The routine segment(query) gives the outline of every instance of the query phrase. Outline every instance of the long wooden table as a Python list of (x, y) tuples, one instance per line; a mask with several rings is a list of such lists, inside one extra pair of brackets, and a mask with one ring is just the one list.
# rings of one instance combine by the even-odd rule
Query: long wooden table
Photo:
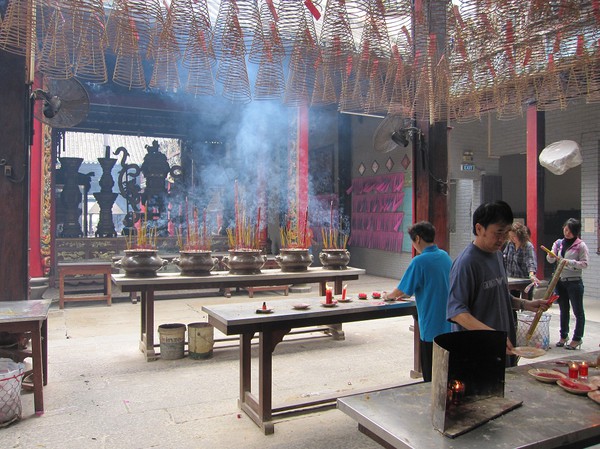
[[(227, 335), (240, 334), (240, 387), (239, 406), (267, 435), (274, 432), (273, 417), (290, 412), (334, 403), (339, 395), (324, 397), (312, 401), (287, 404), (274, 408), (272, 404), (272, 354), (276, 346), (291, 329), (333, 323), (340, 323), (412, 315), (416, 315), (416, 307), (412, 301), (390, 302), (377, 302), (357, 300), (347, 303), (339, 303), (337, 307), (324, 308), (317, 297), (301, 301), (311, 304), (311, 308), (307, 310), (294, 310), (291, 305), (298, 303), (298, 299), (289, 299), (277, 301), (275, 311), (269, 314), (257, 314), (256, 310), (262, 303), (227, 304), (208, 306), (202, 308), (208, 315), (208, 322), (221, 332)], [(251, 389), (252, 380), (251, 363), (251, 341), (255, 334), (259, 333), (258, 370), (258, 396), (253, 395)]]
[(36, 414), (43, 414), (44, 410), (43, 393), (43, 386), (47, 384), (47, 318), (51, 302), (50, 300), (27, 300), (25, 301), (0, 301), (0, 331), (14, 333), (31, 333), (31, 352), (33, 375), (34, 407)]
[[(477, 449), (484, 447), (492, 447), (496, 449), (521, 448), (550, 449), (560, 447), (585, 447), (600, 443), (600, 410), (598, 405), (586, 396), (571, 394), (555, 384), (540, 383), (526, 372), (533, 368), (560, 369), (566, 373), (566, 367), (557, 365), (555, 359), (507, 369), (505, 381), (505, 397), (524, 401), (522, 406), (453, 439), (447, 437), (433, 428), (431, 417), (431, 383), (421, 383), (342, 398), (338, 399), (338, 409), (357, 421), (359, 430), (387, 448), (442, 449), (446, 448)], [(559, 360), (579, 359), (595, 362), (600, 352), (591, 353), (576, 353)], [(599, 374), (598, 370), (590, 368), (590, 376)]]
[(365, 274), (365, 270), (349, 267), (344, 270), (327, 270), (320, 267), (309, 267), (306, 272), (283, 272), (279, 269), (264, 269), (261, 274), (249, 275), (233, 275), (226, 272), (213, 272), (207, 276), (193, 277), (170, 273), (158, 273), (156, 277), (146, 278), (127, 277), (121, 274), (112, 274), (112, 280), (124, 292), (141, 292), (141, 318), (140, 349), (148, 361), (157, 359), (154, 341), (154, 291), (191, 290), (209, 288), (222, 288), (282, 285), (304, 283), (320, 283), (320, 295), (325, 295), (325, 284), (331, 281), (334, 285), (335, 294), (341, 294), (344, 282), (358, 279), (359, 275)]

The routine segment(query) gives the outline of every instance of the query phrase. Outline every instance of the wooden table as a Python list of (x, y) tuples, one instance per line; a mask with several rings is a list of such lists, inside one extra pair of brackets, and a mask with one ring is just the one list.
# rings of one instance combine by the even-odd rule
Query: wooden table
[(524, 290), (532, 281), (528, 278), (520, 278), (508, 277), (508, 284), (509, 290), (513, 290), (524, 291)]
[[(358, 429), (386, 448), (442, 449), (446, 448), (477, 449), (490, 446), (495, 449), (520, 448), (534, 448), (545, 449), (561, 447), (583, 447), (600, 443), (600, 406), (585, 396), (571, 394), (555, 384), (540, 383), (526, 372), (532, 368), (558, 368), (566, 373), (566, 367), (557, 365), (553, 360), (506, 369), (505, 398), (524, 401), (522, 406), (453, 439), (446, 437), (433, 428), (430, 411), (431, 403), (431, 383), (422, 383), (338, 399), (338, 408), (358, 422)], [(595, 361), (600, 352), (588, 353), (577, 352), (560, 360), (579, 359)], [(600, 371), (590, 368), (590, 375), (597, 375)]]
[(15, 333), (31, 333), (31, 352), (33, 371), (34, 407), (36, 414), (43, 414), (44, 410), (43, 395), (43, 386), (47, 384), (47, 318), (51, 302), (50, 300), (30, 300), (26, 301), (0, 301), (0, 331)]
[(157, 356), (154, 343), (154, 291), (163, 291), (216, 288), (283, 285), (301, 283), (320, 283), (320, 295), (325, 295), (325, 282), (333, 282), (336, 294), (341, 294), (344, 281), (357, 280), (360, 275), (364, 274), (366, 270), (348, 267), (344, 270), (326, 270), (320, 267), (309, 267), (306, 272), (283, 272), (279, 269), (264, 269), (261, 274), (251, 275), (233, 275), (226, 272), (213, 272), (207, 276), (193, 277), (170, 273), (158, 273), (156, 277), (146, 278), (136, 278), (118, 274), (112, 274), (112, 280), (124, 292), (141, 292), (141, 318), (140, 349), (148, 361), (155, 360)]
[[(99, 261), (83, 261), (79, 262), (62, 262), (58, 264), (59, 284), (59, 308), (63, 310), (65, 302), (74, 301), (88, 301), (103, 300), (107, 301), (107, 305), (110, 306), (112, 301), (111, 292), (111, 282), (110, 278), (112, 273), (112, 263)], [(74, 276), (77, 275), (103, 275), (103, 295), (79, 295), (70, 297), (65, 295), (65, 276)]]
[[(337, 307), (327, 308), (321, 306), (319, 297), (301, 300), (312, 305), (309, 310), (294, 310), (291, 305), (298, 303), (298, 299), (289, 299), (277, 301), (275, 311), (269, 314), (257, 314), (256, 309), (261, 307), (261, 303), (226, 304), (201, 307), (208, 315), (208, 322), (221, 332), (227, 335), (240, 334), (240, 389), (239, 406), (267, 435), (274, 432), (273, 417), (307, 408), (322, 407), (328, 404), (334, 404), (339, 394), (329, 396), (306, 402), (290, 403), (276, 408), (272, 407), (272, 354), (276, 346), (291, 329), (333, 323), (340, 323), (412, 315), (416, 314), (416, 307), (412, 301), (391, 302), (354, 300), (348, 303), (339, 303)], [(259, 332), (258, 375), (258, 396), (253, 395), (251, 389), (252, 380), (251, 365), (251, 340), (256, 332)]]

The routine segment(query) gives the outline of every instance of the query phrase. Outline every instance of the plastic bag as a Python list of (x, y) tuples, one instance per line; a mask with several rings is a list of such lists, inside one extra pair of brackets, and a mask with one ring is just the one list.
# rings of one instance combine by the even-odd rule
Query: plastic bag
[(569, 169), (577, 166), (581, 164), (583, 160), (581, 154), (579, 145), (575, 141), (569, 140), (562, 140), (553, 143), (545, 147), (539, 156), (539, 160), (540, 164), (551, 172), (556, 175), (561, 175)]
[(24, 372), (24, 364), (16, 362), (8, 358), (0, 358), (0, 426), (5, 426), (20, 418), (22, 410), (21, 405), (21, 396), (20, 396), (22, 380)]

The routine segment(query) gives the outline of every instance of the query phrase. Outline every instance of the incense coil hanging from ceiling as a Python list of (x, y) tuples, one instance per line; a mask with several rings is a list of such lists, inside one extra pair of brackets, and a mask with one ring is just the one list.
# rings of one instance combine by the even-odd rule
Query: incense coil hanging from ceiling
[[(238, 45), (242, 46), (244, 55), (249, 53), (253, 40), (257, 34), (261, 39), (261, 23), (257, 0), (222, 0), (219, 7), (219, 10), (213, 30), (213, 48), (217, 57), (222, 58), (223, 54), (228, 52), (228, 45), (233, 41)], [(237, 36), (238, 30), (232, 28), (231, 23), (235, 19), (241, 39)], [(232, 32), (237, 34), (234, 36), (227, 36)]]
[(252, 97), (245, 57), (246, 55), (243, 32), (234, 9), (232, 8), (228, 17), (227, 23), (223, 32), (220, 52), (221, 52), (217, 69), (216, 80), (222, 84), (222, 96), (232, 101), (245, 103), (251, 101)]
[[(291, 55), (297, 43), (297, 38), (304, 39), (305, 30), (309, 31), (312, 42), (318, 42), (317, 34), (314, 17), (305, 5), (304, 0), (287, 0), (285, 1), (280, 1), (276, 9), (278, 18), (277, 24), (282, 44), (287, 55)], [(321, 0), (312, 0), (312, 4), (319, 10), (322, 10), (321, 4)], [(268, 3), (270, 1), (264, 0)]]
[[(114, 6), (108, 20), (107, 27), (109, 31), (109, 47), (116, 55), (115, 67), (112, 78), (113, 82), (129, 89), (146, 89), (146, 83), (140, 45), (144, 46), (148, 49), (154, 46), (151, 42), (154, 32), (149, 25), (150, 14), (142, 15), (141, 11), (145, 11), (145, 7), (138, 2), (123, 0), (115, 0)], [(115, 36), (112, 41), (111, 36)]]
[(27, 52), (27, 46), (32, 28), (35, 26), (35, 18), (31, 13), (30, 1), (26, 0), (13, 0), (8, 3), (7, 8), (0, 27), (0, 49), (10, 53), (24, 56)]
[[(180, 86), (178, 66), (178, 62), (180, 58), (180, 52), (175, 33), (172, 25), (174, 18), (172, 15), (168, 14), (166, 22), (160, 35), (156, 49), (154, 53), (154, 61), (152, 75), (149, 84), (149, 88), (156, 88), (165, 91), (176, 91)], [(174, 11), (172, 7), (170, 11)]]
[(315, 73), (313, 69), (320, 57), (319, 49), (317, 43), (311, 34), (310, 29), (308, 27), (299, 30), (290, 59), (288, 71), (288, 77), (286, 81), (286, 88), (284, 96), (284, 104), (292, 106), (310, 105), (312, 89), (315, 82)]
[(81, 28), (79, 45), (76, 51), (76, 57), (74, 63), (74, 75), (80, 78), (91, 82), (100, 83), (105, 83), (108, 79), (106, 63), (104, 53), (108, 45), (106, 30), (105, 16), (103, 7), (102, 0), (82, 0), (78, 6), (77, 16), (78, 16), (81, 24)]
[(215, 62), (214, 52), (212, 52), (210, 30), (206, 28), (205, 24), (199, 20), (192, 23), (190, 35), (183, 58), (182, 64), (187, 70), (187, 77), (185, 85), (185, 91), (195, 96), (202, 95), (215, 95), (215, 85), (212, 71), (212, 67)]
[(59, 79), (70, 79), (73, 75), (71, 58), (70, 55), (69, 40), (65, 32), (71, 28), (64, 23), (74, 20), (69, 11), (55, 8), (52, 13), (38, 57), (37, 62), (37, 69), (50, 78)]
[(285, 88), (285, 78), (283, 68), (283, 61), (285, 54), (276, 23), (276, 17), (272, 14), (277, 13), (266, 2), (261, 7), (260, 11), (262, 28), (261, 32), (256, 34), (252, 44), (249, 59), (250, 61), (259, 63), (258, 70), (254, 87), (254, 100), (273, 100), (282, 98)]

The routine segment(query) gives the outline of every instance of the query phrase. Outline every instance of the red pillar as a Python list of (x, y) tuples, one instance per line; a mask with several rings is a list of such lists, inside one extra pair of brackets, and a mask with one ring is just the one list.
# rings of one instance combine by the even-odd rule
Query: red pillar
[(543, 186), (544, 181), (542, 168), (538, 163), (538, 158), (539, 154), (545, 145), (545, 118), (543, 112), (538, 112), (535, 104), (527, 106), (526, 123), (527, 134), (526, 145), (526, 176), (527, 180), (526, 189), (526, 203), (527, 225), (531, 232), (531, 241), (536, 249), (538, 260), (538, 269), (536, 274), (539, 278), (543, 278), (544, 257), (538, 249), (540, 244), (540, 237), (544, 235), (543, 228), (544, 205)]
[[(30, 148), (30, 159), (29, 164), (30, 168), (29, 209), (28, 218), (29, 236), (28, 240), (29, 250), (29, 277), (41, 277), (44, 275), (43, 270), (40, 241), (41, 239), (41, 202), (43, 171), (42, 166), (43, 139), (42, 132), (42, 123), (38, 120), (33, 120), (33, 135), (32, 144)], [(41, 86), (41, 80), (37, 76), (34, 83), (34, 89)], [(40, 107), (40, 102), (36, 102), (34, 107)]]
[(298, 107), (298, 147), (297, 156), (298, 160), (297, 183), (297, 205), (298, 209), (297, 214), (299, 218), (303, 217), (308, 205), (308, 176), (309, 154), (308, 150), (309, 146), (309, 114), (307, 105)]

